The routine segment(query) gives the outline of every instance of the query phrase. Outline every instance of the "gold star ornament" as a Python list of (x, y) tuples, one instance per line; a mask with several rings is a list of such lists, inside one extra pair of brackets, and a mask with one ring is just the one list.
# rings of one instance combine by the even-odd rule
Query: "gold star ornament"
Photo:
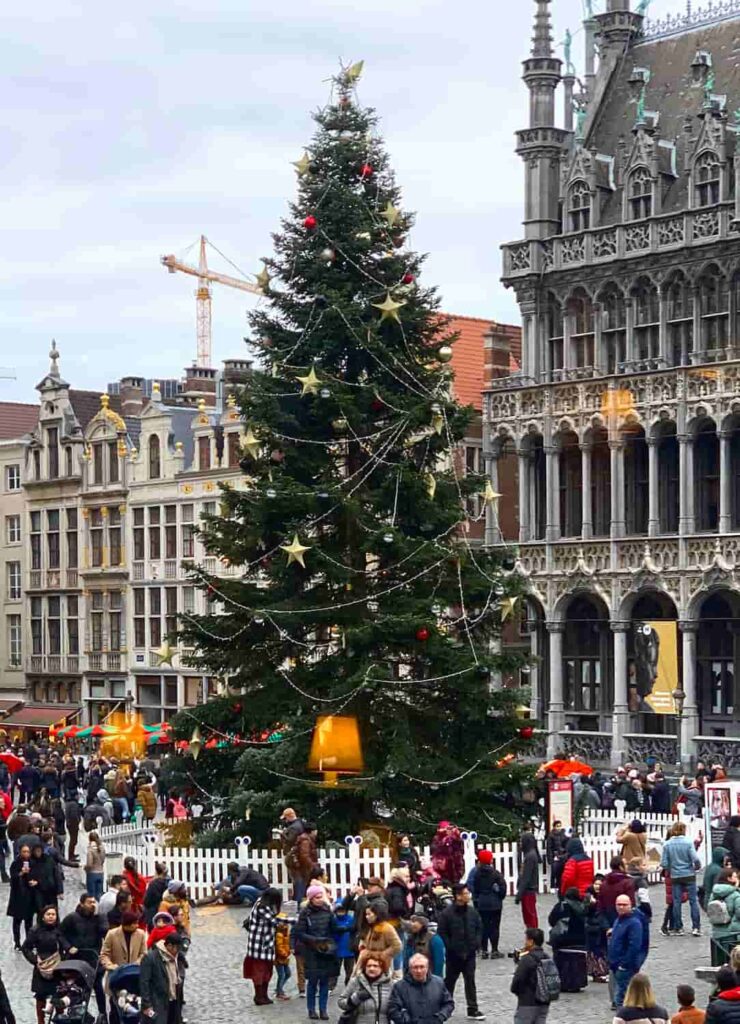
[(288, 556), (288, 565), (297, 562), (302, 568), (306, 569), (304, 558), (305, 552), (310, 550), (310, 546), (305, 546), (300, 543), (298, 535), (294, 533), (294, 537), (290, 545), (281, 545), (281, 550), (285, 551)]
[(494, 491), (490, 480), (487, 480), (485, 490), (483, 495), (485, 503), (495, 503), (502, 495), (501, 493)]
[(427, 493), (430, 499), (433, 500), (435, 496), (437, 485), (436, 480), (433, 474), (430, 472), (425, 475), (425, 481)]
[(314, 366), (312, 366), (308, 374), (303, 377), (298, 376), (296, 379), (302, 384), (302, 396), (309, 395), (316, 395), (319, 389), (321, 382), (316, 374)]
[(501, 610), (501, 622), (504, 623), (509, 617), (514, 615), (518, 604), (519, 598), (517, 597), (509, 597), (503, 599), (500, 604)]
[(263, 268), (256, 276), (256, 280), (258, 285), (263, 292), (267, 292), (271, 281), (271, 277), (265, 265)]
[(382, 217), (386, 220), (388, 227), (392, 229), (397, 223), (401, 215), (401, 211), (389, 200), (385, 208), (380, 215)]
[(157, 666), (169, 665), (172, 669), (173, 665), (173, 659), (177, 653), (177, 650), (170, 645), (166, 639), (161, 646), (153, 651), (157, 658)]
[(305, 150), (302, 156), (299, 160), (293, 162), (293, 165), (296, 169), (298, 176), (301, 177), (305, 176), (309, 171), (311, 163), (311, 159)]
[(246, 432), (240, 437), (240, 449), (248, 454), (251, 458), (256, 459), (261, 445), (259, 440), (255, 435), (251, 427), (252, 426), (248, 426)]
[(364, 60), (357, 61), (348, 67), (345, 73), (345, 78), (349, 84), (355, 84), (361, 77), (364, 67)]
[(406, 303), (405, 301), (397, 302), (393, 299), (388, 291), (385, 300), (381, 303), (373, 303), (374, 308), (378, 308), (381, 312), (381, 322), (390, 319), (400, 322), (398, 312)]

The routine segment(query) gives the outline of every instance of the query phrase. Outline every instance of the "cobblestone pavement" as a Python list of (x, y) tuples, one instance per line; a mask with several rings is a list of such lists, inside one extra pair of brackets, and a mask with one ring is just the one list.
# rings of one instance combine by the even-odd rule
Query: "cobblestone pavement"
[[(191, 966), (186, 984), (188, 1024), (228, 1024), (248, 1018), (258, 1024), (285, 1024), (306, 1019), (305, 1001), (298, 998), (293, 976), (286, 991), (293, 997), (290, 1002), (259, 1008), (252, 1004), (252, 985), (240, 977), (245, 941), (241, 924), (244, 914), (237, 908), (197, 908), (193, 915), (193, 942), (189, 958)], [(659, 1002), (675, 1013), (675, 986), (681, 982), (695, 983), (699, 1006), (706, 1006), (708, 987), (702, 982), (694, 982), (694, 967), (709, 964), (708, 926), (701, 940), (691, 936), (664, 938), (658, 931), (664, 908), (664, 891), (662, 885), (651, 888), (654, 913), (652, 947), (646, 968), (654, 983)], [(0, 960), (4, 980), (19, 1024), (35, 1024), (34, 1004), (30, 992), (31, 969), (20, 954), (13, 952), (8, 918), (0, 929)], [(512, 1021), (515, 998), (508, 992), (514, 963), (504, 960), (479, 962), (477, 976), (480, 1006), (491, 1022)], [(549, 1020), (552, 1024), (608, 1024), (611, 1020), (606, 986), (590, 984), (585, 992), (575, 995), (563, 995), (550, 1011)], [(503, 920), (501, 950), (507, 951), (522, 943), (523, 933), (519, 910), (507, 899)], [(81, 885), (77, 877), (69, 877), (62, 913), (68, 912), (75, 906)], [(459, 1001), (453, 1020), (460, 1023), (466, 1018), (461, 980), (457, 994)], [(540, 918), (544, 918), (553, 904), (552, 896), (539, 898)], [(332, 996), (329, 1009), (331, 1020), (337, 1020), (336, 998)], [(6, 904), (8, 887), (0, 885), (0, 902)]]

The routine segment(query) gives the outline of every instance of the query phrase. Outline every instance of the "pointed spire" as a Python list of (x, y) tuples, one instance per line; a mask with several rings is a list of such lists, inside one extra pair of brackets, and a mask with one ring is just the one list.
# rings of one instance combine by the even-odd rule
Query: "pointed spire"
[(56, 345), (55, 339), (52, 339), (51, 346), (49, 353), (50, 363), (49, 376), (55, 379), (59, 379), (59, 373), (58, 362), (60, 353), (59, 352)]
[(531, 56), (536, 57), (549, 57), (553, 56), (552, 41), (552, 29), (550, 13), (550, 0), (535, 0), (536, 7)]

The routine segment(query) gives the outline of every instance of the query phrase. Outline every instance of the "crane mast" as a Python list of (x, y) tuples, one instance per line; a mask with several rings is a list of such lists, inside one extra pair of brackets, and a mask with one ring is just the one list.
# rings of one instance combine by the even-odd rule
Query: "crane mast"
[(208, 266), (206, 250), (207, 238), (202, 234), (200, 240), (199, 262), (197, 267), (180, 261), (173, 254), (161, 256), (161, 263), (173, 274), (179, 271), (199, 278), (196, 293), (196, 331), (197, 351), (196, 366), (210, 368), (212, 356), (212, 302), (211, 281), (261, 296), (264, 292), (259, 286), (237, 278), (211, 271)]

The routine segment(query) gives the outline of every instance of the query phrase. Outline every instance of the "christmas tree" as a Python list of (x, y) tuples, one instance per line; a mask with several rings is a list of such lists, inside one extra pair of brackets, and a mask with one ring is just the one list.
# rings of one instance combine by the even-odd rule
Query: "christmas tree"
[[(341, 836), (373, 821), (428, 833), (441, 817), (492, 835), (507, 817), (526, 769), (512, 762), (514, 753), (525, 751), (531, 730), (515, 717), (521, 691), (492, 689), (491, 676), (517, 667), (517, 660), (494, 653), (503, 618), (517, 614), (519, 590), (510, 553), (496, 555), (470, 543), (468, 522), (497, 500), (485, 478), (461, 474), (456, 449), (474, 410), (455, 404), (449, 365), (454, 343), (434, 291), (418, 281), (423, 260), (406, 245), (414, 217), (404, 209), (372, 112), (359, 106), (356, 91), (363, 65), (355, 63), (333, 79), (331, 102), (314, 116), (318, 128), (307, 151), (295, 162), (299, 191), (258, 279), (267, 299), (251, 317), (256, 366), (238, 398), (245, 424), (242, 442), (245, 488), (223, 488), (220, 512), (202, 527), (208, 550), (240, 569), (240, 578), (220, 579), (197, 569), (194, 576), (209, 598), (212, 615), (183, 617), (179, 641), (195, 649), (198, 668), (228, 680), (230, 694), (177, 717), (177, 736), (196, 741), (171, 767), (171, 781), (188, 783), (240, 817), (248, 810), (253, 835), (274, 821), (287, 802), (319, 821), (322, 832)], [(342, 757), (328, 756), (335, 716), (357, 724), (364, 764), (332, 786), (306, 768), (318, 718), (325, 717), (323, 771), (343, 770)]]

